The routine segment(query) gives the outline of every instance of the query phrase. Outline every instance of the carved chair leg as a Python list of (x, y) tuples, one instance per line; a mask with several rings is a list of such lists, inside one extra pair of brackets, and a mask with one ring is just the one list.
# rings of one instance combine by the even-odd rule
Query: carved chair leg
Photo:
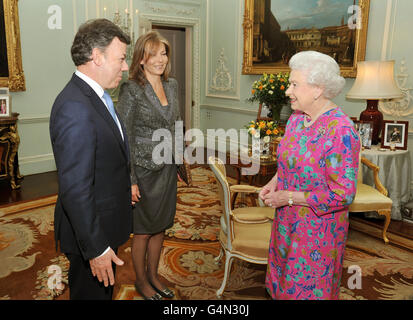
[(214, 258), (215, 262), (218, 263), (221, 259), (223, 257), (224, 251), (222, 247), (220, 249), (220, 253), (218, 257)]
[(383, 238), (386, 244), (389, 243), (389, 240), (386, 235), (387, 230), (390, 223), (391, 217), (391, 210), (387, 209), (388, 210), (379, 210), (377, 214), (385, 216), (385, 220), (383, 230)]
[(230, 253), (226, 252), (225, 266), (224, 277), (221, 286), (217, 291), (216, 294), (218, 298), (221, 298), (224, 291), (226, 287), (227, 283), (227, 282), (231, 268), (233, 258), (234, 258)]

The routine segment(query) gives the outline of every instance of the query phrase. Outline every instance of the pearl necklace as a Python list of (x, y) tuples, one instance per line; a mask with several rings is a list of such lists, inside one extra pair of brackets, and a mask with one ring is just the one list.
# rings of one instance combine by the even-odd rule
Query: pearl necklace
[(330, 103), (330, 101), (327, 101), (327, 102), (322, 108), (318, 114), (309, 121), (307, 120), (307, 116), (305, 116), (303, 123), (304, 127), (308, 128), (309, 127), (317, 120), (319, 116), (328, 110), (329, 110), (328, 107)]

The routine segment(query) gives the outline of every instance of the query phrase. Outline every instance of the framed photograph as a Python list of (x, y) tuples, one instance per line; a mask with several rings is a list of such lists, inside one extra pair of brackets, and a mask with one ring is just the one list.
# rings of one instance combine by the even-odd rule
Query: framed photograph
[(9, 100), (9, 96), (4, 95), (0, 95), (0, 117), (10, 117), (11, 115), (10, 105)]
[(362, 147), (369, 149), (371, 148), (372, 142), (373, 122), (371, 121), (365, 121), (353, 120), (355, 129), (357, 130), (360, 136)]
[(407, 150), (408, 130), (409, 121), (400, 121), (384, 120), (383, 122), (381, 147), (383, 148), (394, 149)]
[(288, 64), (290, 58), (297, 52), (309, 50), (315, 50), (329, 55), (335, 59), (340, 65), (342, 76), (355, 78), (357, 73), (357, 62), (365, 59), (370, 0), (346, 0), (334, 1), (334, 5), (328, 1), (311, 0), (299, 1), (271, 0), (245, 0), (245, 6), (243, 26), (244, 34), (243, 74), (257, 74), (285, 72), (289, 71)]
[(271, 111), (266, 104), (259, 104), (259, 108), (257, 117), (257, 121), (263, 120), (265, 121), (269, 121), (273, 119), (269, 116), (269, 115)]

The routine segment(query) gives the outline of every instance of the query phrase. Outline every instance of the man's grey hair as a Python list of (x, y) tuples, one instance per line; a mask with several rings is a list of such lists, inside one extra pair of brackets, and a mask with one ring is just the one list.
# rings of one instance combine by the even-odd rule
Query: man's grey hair
[(340, 93), (344, 87), (345, 83), (345, 79), (340, 74), (340, 68), (336, 61), (331, 57), (325, 54), (315, 51), (303, 51), (296, 54), (290, 59), (289, 64), (291, 70), (296, 70), (308, 73), (307, 74), (307, 83), (311, 85), (322, 87), (324, 90), (323, 94), (325, 98), (332, 99)]
[(71, 48), (71, 53), (72, 59), (76, 67), (77, 66), (82, 65), (90, 61), (93, 49), (97, 48), (104, 52), (106, 48), (110, 45), (114, 38), (116, 37), (122, 42), (128, 45), (130, 44), (130, 37), (126, 34), (116, 25), (112, 22), (106, 19), (93, 19), (95, 20), (90, 20), (81, 25), (76, 35)]

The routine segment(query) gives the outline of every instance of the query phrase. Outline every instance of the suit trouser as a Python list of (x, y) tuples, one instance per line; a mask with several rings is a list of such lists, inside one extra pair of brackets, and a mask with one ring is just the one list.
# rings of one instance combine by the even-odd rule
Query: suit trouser
[[(111, 300), (113, 293), (113, 287), (109, 284), (106, 288), (103, 282), (99, 282), (98, 278), (93, 276), (90, 266), (89, 260), (84, 260), (81, 255), (65, 253), (70, 263), (68, 275), (70, 294), (70, 300)], [(114, 275), (116, 270), (116, 264), (112, 263)], [(118, 250), (114, 250), (116, 254)]]

